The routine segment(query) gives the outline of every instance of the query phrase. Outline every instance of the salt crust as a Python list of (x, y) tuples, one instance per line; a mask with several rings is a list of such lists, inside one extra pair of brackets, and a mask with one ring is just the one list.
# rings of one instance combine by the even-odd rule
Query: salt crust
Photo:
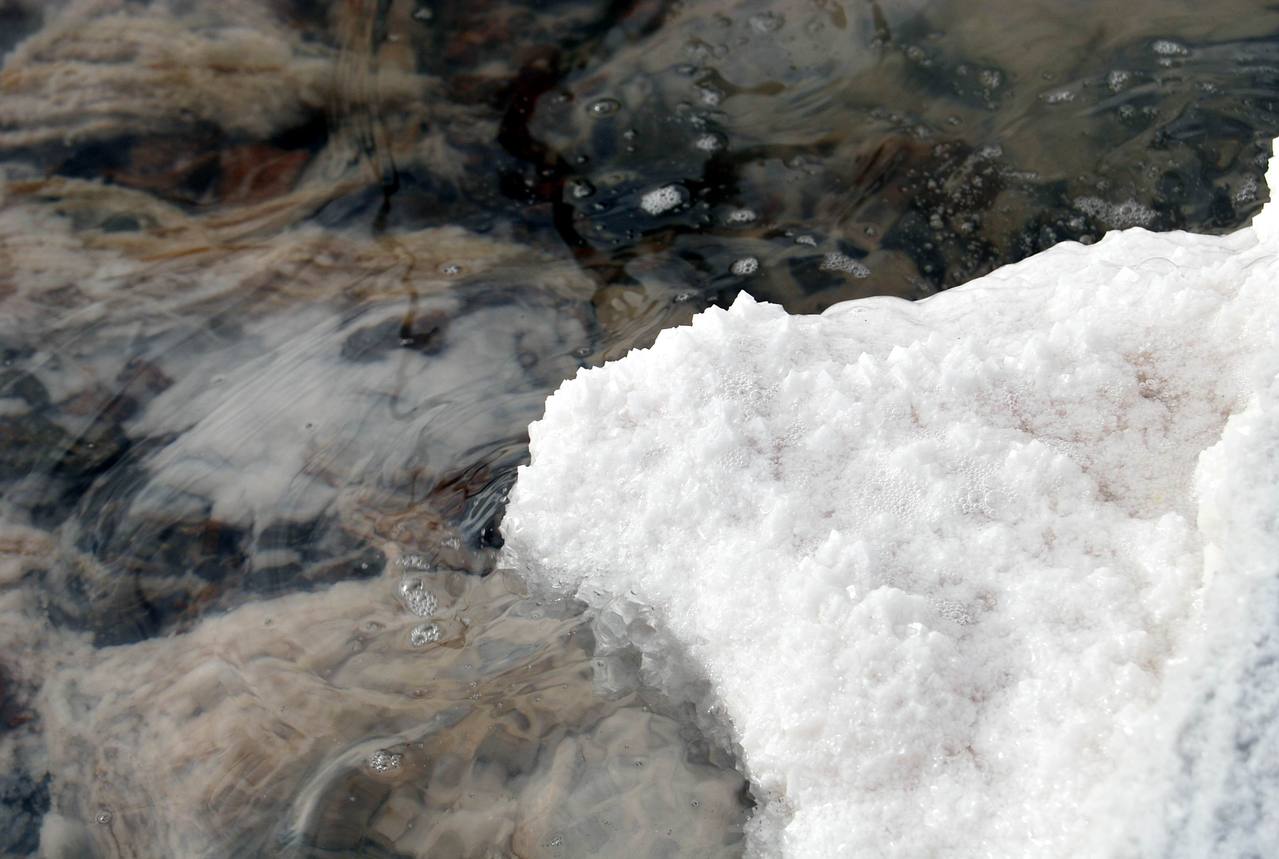
[(1279, 841), (1279, 635), (1279, 205), (1272, 203), (1251, 226), (1225, 238), (1128, 229), (1089, 247), (1069, 243), (918, 304), (882, 298), (843, 303), (818, 316), (796, 317), (742, 295), (728, 311), (712, 309), (615, 363), (581, 372), (548, 400), (544, 419), (530, 427), (532, 462), (520, 472), (503, 528), (511, 560), (536, 584), (568, 590), (601, 609), (601, 627), (633, 631), (656, 680), (682, 695), (669, 649), (710, 683), (700, 705), (721, 707), (759, 800), (752, 852), (786, 856), (1266, 856)]

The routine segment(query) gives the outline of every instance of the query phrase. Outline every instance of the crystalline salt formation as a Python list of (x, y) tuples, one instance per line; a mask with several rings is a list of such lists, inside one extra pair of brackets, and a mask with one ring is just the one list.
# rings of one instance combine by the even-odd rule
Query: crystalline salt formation
[(796, 317), (742, 295), (729, 311), (712, 309), (611, 365), (582, 371), (548, 400), (544, 419), (530, 427), (533, 460), (519, 475), (503, 528), (511, 559), (536, 583), (574, 592), (608, 617), (650, 614), (660, 633), (640, 639), (652, 680), (721, 708), (759, 800), (752, 845), (755, 854), (789, 856), (1263, 856), (1279, 843), (1279, 685), (1267, 665), (1279, 656), (1279, 209), (1273, 203), (1247, 229), (1222, 237), (1128, 229), (1087, 247), (1072, 242), (917, 304), (882, 297), (840, 304), (820, 316)]

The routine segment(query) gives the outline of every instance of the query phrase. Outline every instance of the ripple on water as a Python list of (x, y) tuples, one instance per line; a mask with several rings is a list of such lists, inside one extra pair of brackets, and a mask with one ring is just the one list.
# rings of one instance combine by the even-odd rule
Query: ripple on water
[(0, 854), (74, 857), (154, 850), (185, 856), (342, 853), (376, 855), (738, 855), (750, 800), (716, 731), (641, 684), (633, 655), (568, 606), (537, 602), (494, 568), (505, 499), (547, 395), (584, 366), (615, 358), (743, 289), (803, 312), (866, 294), (922, 297), (1064, 239), (1092, 240), (1114, 226), (1232, 230), (1262, 206), (1265, 145), (1279, 130), (1272, 103), (1279, 11), (1257, 0), (1222, 0), (1210, 16), (1175, 14), (1164, 0), (1138, 0), (1118, 19), (1109, 4), (1031, 2), (870, 4), (567, 4), (287, 3), (51, 4), (0, 2), (0, 258), (0, 812)]

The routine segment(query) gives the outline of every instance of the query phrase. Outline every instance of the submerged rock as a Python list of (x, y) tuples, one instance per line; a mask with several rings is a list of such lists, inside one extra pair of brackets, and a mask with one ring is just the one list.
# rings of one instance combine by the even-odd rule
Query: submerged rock
[(504, 850), (532, 857), (590, 857), (634, 849), (647, 856), (694, 849), (701, 855), (729, 857), (740, 853), (743, 782), (724, 752), (698, 756), (695, 730), (657, 699), (641, 697), (621, 655), (596, 656), (586, 621), (572, 604), (530, 601), (509, 577), (436, 573), (427, 584), (437, 596), (435, 640), (415, 647), (409, 632), (421, 618), (401, 606), (390, 577), (265, 601), (205, 621), (187, 635), (95, 650), (72, 638), (47, 640), (40, 657), (47, 674), (38, 701), (43, 734), (21, 747), (48, 749), (41, 783), (16, 775), (0, 789), (12, 801), (13, 837), (51, 859), (96, 855), (179, 855), (202, 858), (267, 853), (300, 859), (332, 851), (365, 855), (481, 855)]

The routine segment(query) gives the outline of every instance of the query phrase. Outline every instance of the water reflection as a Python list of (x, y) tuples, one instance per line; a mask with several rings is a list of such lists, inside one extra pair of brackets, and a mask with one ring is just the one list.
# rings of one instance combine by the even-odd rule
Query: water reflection
[[(1201, 5), (1139, 0), (1116, 19), (1109, 4), (912, 2), (508, 3), (17, 0), (0, 11), (0, 425), (0, 854), (62, 856), (434, 856), (737, 855), (750, 802), (728, 752), (698, 730), (705, 721), (644, 689), (626, 649), (602, 648), (576, 607), (531, 599), (495, 562), (503, 500), (545, 396), (579, 367), (617, 356), (742, 289), (804, 313), (862, 294), (927, 295), (1067, 238), (1092, 240), (1113, 226), (1230, 230), (1257, 211), (1267, 142), (1278, 133), (1279, 12), (1254, 1)], [(403, 575), (419, 575), (436, 605), (417, 612), (399, 594)]]

